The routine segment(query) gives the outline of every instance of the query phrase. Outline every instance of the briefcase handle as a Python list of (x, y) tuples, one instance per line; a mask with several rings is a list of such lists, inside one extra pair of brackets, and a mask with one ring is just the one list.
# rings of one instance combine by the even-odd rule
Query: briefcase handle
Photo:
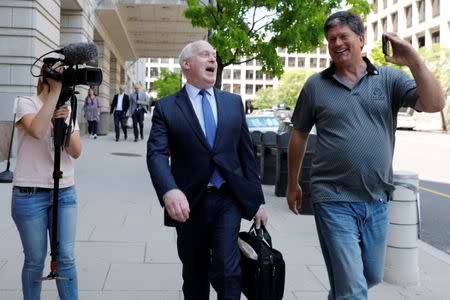
[(250, 233), (253, 230), (255, 232), (255, 236), (262, 242), (265, 241), (272, 249), (272, 240), (270, 235), (266, 228), (263, 224), (261, 224), (260, 229), (256, 229), (255, 224), (256, 223), (253, 223), (249, 230)]

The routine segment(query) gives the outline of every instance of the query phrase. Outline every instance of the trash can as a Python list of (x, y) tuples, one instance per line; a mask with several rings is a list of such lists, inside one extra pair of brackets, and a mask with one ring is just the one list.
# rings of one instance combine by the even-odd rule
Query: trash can
[(288, 168), (287, 163), (287, 153), (290, 136), (290, 132), (286, 132), (277, 136), (276, 162), (276, 166), (275, 191), (275, 195), (279, 197), (283, 197), (286, 195), (287, 183), (288, 171), (287, 173)]
[(402, 171), (396, 171), (393, 178), (395, 187), (392, 199), (389, 203), (390, 214), (389, 221), (389, 231), (384, 272), (384, 281), (394, 284), (405, 286), (417, 285), (419, 281), (418, 250), (417, 242), (420, 230), (420, 203), (418, 187), (419, 181), (417, 173)]
[(271, 131), (263, 133), (262, 138), (262, 144), (261, 157), (260, 168), (261, 180), (262, 184), (275, 185), (276, 161), (276, 146), (277, 134)]
[(258, 175), (260, 175), (260, 171), (262, 142), (262, 133), (259, 131), (252, 131), (251, 134), (251, 139), (252, 141), (254, 154), (256, 163), (256, 167)]

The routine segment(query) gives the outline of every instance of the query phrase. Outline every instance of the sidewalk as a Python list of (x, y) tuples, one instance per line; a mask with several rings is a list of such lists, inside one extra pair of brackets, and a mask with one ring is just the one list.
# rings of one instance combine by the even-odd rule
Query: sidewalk
[[(113, 132), (94, 140), (83, 137), (83, 154), (76, 162), (76, 181), (79, 203), (78, 227), (76, 249), (79, 280), (80, 299), (93, 300), (183, 299), (181, 289), (181, 266), (176, 251), (176, 235), (174, 229), (163, 226), (163, 213), (150, 180), (146, 165), (146, 140), (135, 143), (129, 130), (129, 140), (115, 142)], [(289, 212), (284, 198), (274, 197), (274, 186), (263, 186), (269, 215), (268, 231), (272, 234), (274, 247), (282, 251), (287, 265), (285, 300), (304, 299), (326, 299), (329, 285), (312, 216), (296, 216)], [(420, 286), (406, 288), (383, 283), (370, 291), (370, 299), (450, 299), (450, 257), (426, 244), (420, 243), (419, 257), (420, 267)], [(20, 274), (23, 258), (19, 235), (10, 216), (10, 198), (11, 184), (0, 184), (0, 300), (22, 299), (21, 291)], [(42, 299), (58, 299), (54, 280), (43, 284)], [(248, 229), (251, 223), (243, 220), (242, 230)], [(0, 164), (0, 172), (6, 168), (6, 161)], [(44, 275), (49, 274), (48, 257)], [(211, 299), (217, 299), (212, 291)]]

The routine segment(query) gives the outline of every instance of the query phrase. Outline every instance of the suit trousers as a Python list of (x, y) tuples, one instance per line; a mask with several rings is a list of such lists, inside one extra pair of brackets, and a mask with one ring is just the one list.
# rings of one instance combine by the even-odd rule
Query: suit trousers
[(115, 135), (116, 139), (118, 139), (120, 135), (119, 122), (123, 131), (125, 139), (127, 136), (126, 119), (126, 115), (124, 111), (114, 111), (114, 119)]
[(178, 253), (183, 266), (183, 292), (185, 300), (209, 300), (210, 282), (217, 293), (219, 300), (235, 300), (240, 299), (241, 291), (240, 280), (240, 253), (237, 242), (241, 219), (241, 212), (236, 202), (227, 190), (223, 188), (205, 192), (198, 206), (194, 207), (188, 220), (177, 227), (177, 241)]
[[(132, 115), (133, 123), (133, 127), (135, 140), (137, 140), (139, 137), (139, 133), (141, 137), (142, 140), (143, 138), (144, 118), (144, 109), (141, 108), (141, 109), (136, 110)], [(138, 124), (139, 126), (139, 131), (138, 128)]]

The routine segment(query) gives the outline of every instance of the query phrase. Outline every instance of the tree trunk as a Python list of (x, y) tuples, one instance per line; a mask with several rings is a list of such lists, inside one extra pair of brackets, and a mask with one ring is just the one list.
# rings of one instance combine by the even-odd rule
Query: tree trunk
[(216, 88), (221, 89), (222, 83), (222, 75), (224, 67), (222, 60), (219, 54), (217, 54), (217, 70), (215, 86)]

